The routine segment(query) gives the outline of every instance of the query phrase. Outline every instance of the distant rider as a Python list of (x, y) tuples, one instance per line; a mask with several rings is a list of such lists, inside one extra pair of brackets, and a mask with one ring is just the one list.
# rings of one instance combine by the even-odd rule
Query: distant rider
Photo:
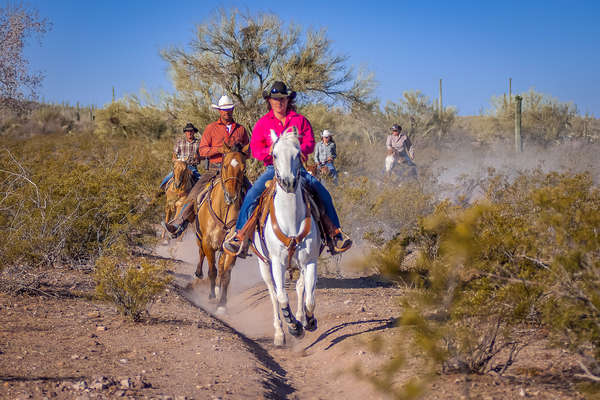
[[(416, 177), (416, 166), (413, 161), (414, 157), (414, 148), (410, 140), (406, 134), (402, 132), (402, 127), (395, 123), (391, 128), (391, 133), (387, 138), (386, 144), (388, 157), (390, 155), (394, 155), (397, 164), (395, 167), (399, 165), (404, 167), (403, 170), (407, 168), (407, 176)], [(400, 171), (401, 175), (406, 171)]]
[(330, 131), (324, 130), (321, 136), (322, 140), (318, 143), (315, 148), (314, 159), (317, 164), (318, 168), (320, 168), (324, 166), (328, 168), (331, 176), (336, 186), (338, 183), (337, 171), (334, 165), (334, 161), (337, 157), (336, 150), (336, 145), (332, 137), (333, 135)]
[[(199, 164), (199, 154), (198, 156), (199, 141), (194, 135), (199, 131), (192, 123), (188, 123), (183, 129), (184, 135), (176, 140), (174, 147), (172, 157), (172, 161), (179, 160), (185, 161), (188, 168), (193, 174), (194, 181), (197, 181), (201, 176), (197, 169), (197, 165)], [(160, 185), (160, 189), (164, 189), (167, 183), (174, 175), (172, 170), (163, 180)]]

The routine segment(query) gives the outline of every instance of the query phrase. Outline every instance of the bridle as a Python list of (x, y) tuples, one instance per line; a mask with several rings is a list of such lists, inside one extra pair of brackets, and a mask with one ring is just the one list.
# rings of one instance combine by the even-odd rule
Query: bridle
[[(273, 158), (274, 176), (276, 182), (283, 188), (281, 175), (275, 163), (273, 155), (273, 150), (275, 146), (279, 141), (281, 137), (281, 135), (277, 137), (277, 139), (272, 144), (270, 148), (269, 155)], [(295, 177), (296, 187), (298, 184), (299, 184), (300, 172), (301, 167), (298, 167), (296, 173), (295, 172)], [(294, 186), (294, 190), (297, 188), (295, 187)], [(287, 192), (286, 188), (284, 190)]]
[[(224, 176), (224, 168), (225, 164), (224, 159), (221, 165), (221, 169), (220, 174), (221, 175), (220, 182), (224, 195), (225, 202), (229, 206), (233, 204), (237, 201), (240, 196), (242, 189), (243, 183), (243, 179), (237, 176), (230, 176), (226, 178)], [(226, 190), (225, 186), (225, 182), (229, 181), (231, 180), (235, 180), (238, 187), (237, 193), (233, 196)]]

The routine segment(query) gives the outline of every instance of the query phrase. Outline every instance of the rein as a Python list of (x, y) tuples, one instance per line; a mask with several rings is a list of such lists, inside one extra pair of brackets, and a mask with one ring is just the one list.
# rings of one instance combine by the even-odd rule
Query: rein
[[(269, 206), (267, 215), (271, 215), (271, 225), (275, 235), (279, 241), (281, 241), (288, 251), (287, 262), (287, 268), (291, 268), (291, 260), (296, 251), (298, 246), (308, 235), (311, 229), (312, 223), (310, 202), (306, 196), (306, 192), (302, 191), (302, 196), (303, 196), (306, 208), (305, 210), (306, 215), (304, 219), (304, 229), (296, 236), (288, 236), (283, 233), (277, 221), (274, 203), (275, 191), (269, 201)], [(253, 243), (252, 245), (254, 251), (264, 263), (270, 263), (269, 259), (259, 253)], [(264, 242), (264, 227), (262, 236), (261, 234), (261, 239), (264, 250), (266, 246)]]
[[(224, 222), (215, 212), (212, 204), (212, 196), (215, 182), (214, 179), (211, 183), (207, 197), (207, 203), (209, 212), (215, 221), (221, 225), (221, 229), (225, 230), (226, 232), (230, 230), (235, 224), (237, 220), (233, 220), (228, 223)], [(225, 222), (229, 214), (230, 208), (233, 202), (229, 204), (228, 203), (225, 215)], [(222, 188), (224, 191), (224, 187), (221, 178), (217, 178), (221, 183)]]

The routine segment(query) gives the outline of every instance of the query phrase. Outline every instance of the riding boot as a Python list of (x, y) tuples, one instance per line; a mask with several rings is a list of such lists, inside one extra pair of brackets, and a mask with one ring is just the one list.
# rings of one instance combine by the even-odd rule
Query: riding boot
[[(322, 225), (325, 231), (326, 239), (327, 246), (329, 247), (329, 252), (333, 255), (347, 251), (352, 245), (352, 241), (349, 236), (345, 233), (339, 228), (334, 225), (329, 217), (323, 212), (321, 212), (320, 217)], [(322, 211), (321, 206), (319, 211)]]
[(258, 220), (259, 208), (258, 206), (253, 212), (248, 220), (242, 228), (238, 231), (232, 231), (230, 235), (224, 240), (223, 247), (228, 254), (237, 256), (241, 258), (246, 258), (250, 242), (249, 238), (256, 228)]

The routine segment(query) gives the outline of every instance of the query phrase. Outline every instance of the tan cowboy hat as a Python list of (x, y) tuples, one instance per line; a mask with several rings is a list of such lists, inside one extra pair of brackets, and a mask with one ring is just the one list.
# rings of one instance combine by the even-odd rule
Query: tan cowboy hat
[(217, 105), (213, 104), (210, 106), (214, 109), (223, 110), (230, 110), (234, 108), (235, 106), (231, 98), (227, 95), (223, 95), (219, 100)]

